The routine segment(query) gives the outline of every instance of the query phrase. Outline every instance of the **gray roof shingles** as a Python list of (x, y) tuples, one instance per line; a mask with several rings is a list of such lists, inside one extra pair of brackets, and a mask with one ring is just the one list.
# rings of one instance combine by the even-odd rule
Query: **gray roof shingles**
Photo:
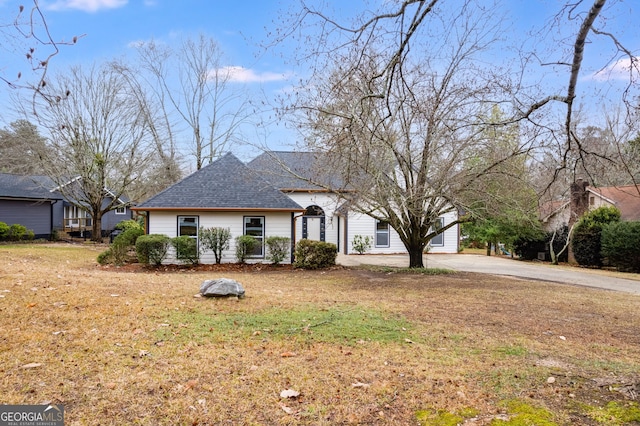
[(58, 200), (62, 199), (61, 193), (49, 191), (56, 186), (50, 178), (44, 176), (26, 176), (11, 174), (0, 173), (0, 198), (52, 200)]
[[(329, 188), (338, 190), (343, 189), (344, 185), (336, 173), (331, 173), (331, 165), (321, 153), (313, 152), (285, 151), (270, 151), (260, 155), (248, 163), (248, 167), (256, 171), (277, 188), (285, 190), (321, 190)], [(312, 182), (320, 183), (324, 186), (317, 185)]]
[(229, 210), (238, 209), (303, 211), (300, 206), (249, 168), (232, 154), (228, 154), (188, 176), (177, 183), (137, 206), (136, 210), (155, 209), (220, 209)]

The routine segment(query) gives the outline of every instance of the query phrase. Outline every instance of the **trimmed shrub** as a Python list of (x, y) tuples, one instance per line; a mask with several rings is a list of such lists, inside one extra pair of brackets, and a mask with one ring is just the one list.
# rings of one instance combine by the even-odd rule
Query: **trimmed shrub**
[(372, 238), (369, 236), (355, 235), (352, 242), (352, 249), (361, 255), (370, 250), (372, 243)]
[(131, 227), (115, 237), (109, 249), (99, 255), (97, 259), (98, 263), (103, 264), (112, 264), (121, 265), (134, 259), (128, 255), (135, 245), (138, 238), (144, 234), (142, 228)]
[(135, 246), (137, 240), (140, 236), (144, 235), (144, 230), (139, 227), (130, 227), (120, 234), (115, 237), (113, 242), (113, 246), (117, 245), (122, 246)]
[(578, 264), (585, 266), (602, 267), (601, 242), (601, 233), (604, 226), (610, 223), (619, 222), (620, 218), (620, 211), (614, 207), (601, 207), (584, 215), (575, 226), (571, 244), (574, 256)]
[(17, 224), (13, 224), (9, 227), (8, 238), (11, 241), (19, 241), (23, 239), (27, 233), (27, 228), (23, 225)]
[(97, 257), (97, 261), (100, 265), (104, 265), (108, 264), (113, 263), (113, 259), (112, 252), (111, 248), (108, 249), (100, 253)]
[(291, 239), (287, 237), (271, 236), (266, 239), (267, 251), (267, 259), (276, 265), (280, 264), (284, 259), (286, 259), (289, 253), (290, 243)]
[(129, 220), (125, 220), (120, 222), (116, 224), (115, 229), (126, 231), (130, 229), (138, 229), (143, 230), (143, 227), (138, 221), (130, 219)]
[(601, 235), (601, 253), (608, 261), (610, 265), (616, 267), (619, 271), (630, 272), (640, 272), (640, 222), (614, 222), (603, 227)]
[(229, 244), (231, 237), (231, 233), (229, 228), (212, 227), (214, 228), (200, 228), (199, 235), (201, 245), (203, 249), (213, 251), (216, 263), (216, 264), (220, 264), (222, 259), (222, 251), (229, 249)]
[(0, 222), (0, 241), (8, 238), (10, 226), (3, 222)]
[(247, 258), (252, 254), (254, 250), (257, 246), (258, 242), (253, 236), (247, 235), (242, 235), (235, 238), (236, 247), (235, 251), (238, 263), (245, 263)]
[(295, 247), (294, 264), (295, 267), (309, 269), (319, 269), (335, 265), (335, 262), (337, 254), (337, 246), (334, 244), (325, 242), (303, 239), (298, 242)]
[(147, 235), (143, 235), (138, 238), (136, 242), (136, 255), (139, 262), (146, 265), (150, 264), (157, 266), (162, 264), (166, 257), (171, 240), (168, 236), (161, 234), (151, 234)]
[(176, 254), (176, 258), (183, 263), (187, 264), (196, 265), (199, 261), (199, 252), (196, 239), (185, 235), (177, 237), (171, 239), (171, 245), (175, 248)]

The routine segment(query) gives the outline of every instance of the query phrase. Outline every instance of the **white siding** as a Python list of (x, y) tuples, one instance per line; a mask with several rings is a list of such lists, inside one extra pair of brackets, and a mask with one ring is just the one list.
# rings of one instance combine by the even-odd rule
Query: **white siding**
[[(383, 254), (406, 253), (406, 249), (399, 236), (393, 228), (390, 228), (390, 234), (389, 247), (375, 247), (376, 220), (371, 217), (360, 213), (350, 212), (349, 214), (347, 227), (348, 231), (347, 240), (348, 241), (347, 248), (349, 254), (355, 253), (352, 248), (352, 242), (355, 235), (370, 236), (372, 243), (371, 249), (367, 253), (376, 254)], [(459, 241), (458, 226), (457, 224), (444, 232), (444, 246), (439, 246), (431, 247), (429, 253), (458, 253)], [(448, 213), (443, 215), (444, 221), (444, 227), (456, 219), (456, 213)]]
[[(339, 226), (338, 223), (339, 218), (335, 214), (338, 204), (338, 199), (335, 195), (324, 192), (296, 192), (287, 194), (290, 198), (304, 208), (315, 205), (319, 206), (324, 210), (325, 216), (325, 241), (331, 243), (338, 245), (339, 238), (338, 231)], [(302, 240), (302, 213), (296, 213), (295, 229), (296, 241)]]
[[(264, 217), (265, 239), (271, 236), (282, 236), (291, 238), (291, 212), (285, 212), (195, 212), (191, 211), (177, 212), (169, 212), (151, 211), (149, 218), (149, 234), (162, 234), (172, 237), (177, 237), (178, 216), (197, 216), (199, 220), (199, 227), (211, 228), (216, 227), (229, 228), (231, 233), (230, 248), (223, 252), (222, 263), (231, 263), (236, 262), (235, 251), (235, 238), (243, 234), (244, 230), (244, 217), (251, 216), (257, 216)], [(215, 258), (212, 252), (208, 251), (200, 255), (200, 262), (204, 264), (215, 263)], [(268, 259), (248, 259), (247, 262), (254, 263), (268, 263)], [(172, 251), (170, 249), (170, 255), (165, 263), (177, 263)], [(291, 257), (287, 257), (282, 263), (289, 263)]]

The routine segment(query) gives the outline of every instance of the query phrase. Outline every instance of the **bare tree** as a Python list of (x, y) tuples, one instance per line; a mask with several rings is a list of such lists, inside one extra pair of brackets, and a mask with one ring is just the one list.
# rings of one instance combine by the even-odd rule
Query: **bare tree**
[(51, 60), (60, 53), (60, 46), (75, 44), (81, 36), (73, 36), (71, 40), (56, 40), (52, 35), (38, 0), (33, 0), (31, 6), (20, 5), (12, 22), (0, 23), (0, 32), (7, 42), (4, 46), (8, 51), (12, 47), (22, 52), (33, 73), (38, 77), (35, 82), (23, 81), (23, 72), (19, 71), (12, 77), (0, 75), (0, 80), (7, 84), (11, 88), (27, 88), (32, 90), (34, 100), (37, 95), (46, 95), (47, 92), (43, 90), (48, 82), (47, 75)]
[(150, 74), (147, 82), (157, 87), (155, 94), (158, 106), (164, 108), (165, 116), (177, 116), (181, 122), (187, 126), (191, 134), (191, 153), (196, 159), (196, 170), (209, 163), (226, 151), (230, 143), (238, 140), (239, 130), (249, 117), (246, 100), (237, 86), (232, 86), (232, 71), (223, 65), (223, 54), (216, 41), (201, 35), (197, 40), (185, 39), (178, 49), (152, 42), (140, 44), (138, 50), (141, 70)]
[(103, 214), (119, 206), (119, 199), (125, 195), (133, 183), (144, 175), (149, 160), (147, 130), (142, 114), (129, 90), (129, 86), (120, 73), (106, 65), (85, 70), (80, 67), (75, 67), (57, 76), (47, 86), (47, 96), (41, 99), (37, 105), (37, 118), (41, 126), (48, 131), (47, 150), (41, 153), (43, 170), (56, 184), (58, 189), (68, 201), (89, 212), (92, 219), (92, 240), (101, 241), (101, 223)]
[[(490, 23), (489, 12), (467, 1), (461, 9), (450, 11), (417, 5), (411, 18), (398, 13), (392, 14), (398, 27), (394, 31), (384, 26), (382, 38), (378, 38), (377, 30), (362, 34), (346, 49), (332, 52), (322, 69), (315, 74), (309, 91), (301, 91), (289, 106), (289, 110), (298, 114), (299, 126), (308, 136), (308, 145), (315, 150), (325, 151), (334, 162), (331, 170), (342, 174), (343, 180), (356, 189), (356, 195), (350, 200), (352, 208), (386, 222), (397, 231), (409, 254), (409, 267), (423, 267), (423, 250), (431, 238), (468, 218), (463, 215), (443, 228), (437, 229), (438, 218), (446, 214), (470, 209), (468, 193), (478, 182), (500, 172), (499, 165), (511, 158), (527, 154), (531, 148), (530, 140), (516, 138), (513, 145), (492, 149), (493, 140), (482, 127), (493, 104), (508, 99), (512, 94), (508, 74), (498, 76), (479, 67), (478, 63), (495, 42), (501, 28)], [(390, 46), (383, 44), (386, 34), (391, 33), (402, 38), (422, 21), (431, 35), (428, 46), (414, 43), (421, 51), (416, 59), (403, 50), (397, 54), (393, 48), (396, 39), (389, 37)], [(388, 55), (391, 50), (396, 62), (389, 62)], [(404, 19), (414, 23), (405, 28)]]
[(146, 83), (138, 70), (122, 62), (114, 61), (111, 65), (116, 71), (120, 73), (128, 85), (132, 101), (136, 104), (140, 111), (141, 117), (147, 129), (147, 135), (152, 142), (152, 148), (148, 153), (150, 161), (147, 172), (143, 179), (138, 179), (130, 192), (133, 199), (140, 200), (145, 199), (158, 193), (181, 179), (182, 175), (181, 165), (182, 157), (179, 151), (175, 125), (169, 112), (165, 106), (166, 93), (152, 85)]
[[(558, 167), (551, 174), (551, 181), (568, 169), (570, 154), (576, 152), (580, 163), (588, 154), (575, 130), (576, 104), (578, 84), (586, 46), (590, 36), (609, 37), (618, 52), (628, 56), (632, 71), (637, 70), (637, 59), (611, 34), (597, 27), (606, 21), (600, 17), (607, 0), (580, 0), (564, 5), (551, 26), (556, 29), (570, 22), (576, 30), (567, 37), (571, 50), (568, 58), (561, 56), (552, 65), (533, 61), (537, 52), (520, 52), (514, 58), (519, 61), (501, 65), (491, 61), (498, 55), (485, 54), (501, 34), (500, 4), (489, 0), (406, 0), (384, 4), (377, 10), (363, 12), (346, 25), (305, 1), (276, 34), (275, 41), (297, 38), (301, 47), (297, 58), (312, 65), (312, 76), (301, 84), (300, 94), (285, 111), (307, 112), (301, 127), (316, 146), (339, 156), (350, 176), (368, 177), (369, 182), (357, 185), (364, 209), (367, 204), (398, 231), (410, 253), (410, 266), (421, 266), (420, 249), (427, 239), (434, 211), (465, 206), (460, 196), (465, 187), (490, 172), (494, 174), (505, 159), (531, 153), (537, 149), (557, 146)], [(473, 167), (467, 159), (483, 141), (473, 130), (480, 128), (482, 110), (492, 103), (501, 105), (507, 113), (505, 120), (496, 127), (521, 122), (521, 135), (517, 146), (500, 153), (502, 158), (482, 162)], [(527, 83), (531, 65), (554, 66), (567, 76), (566, 84), (547, 93), (537, 90), (538, 85)], [(391, 202), (379, 203), (385, 195)], [(375, 173), (375, 167), (381, 168), (385, 173)], [(402, 178), (394, 180), (399, 170)]]

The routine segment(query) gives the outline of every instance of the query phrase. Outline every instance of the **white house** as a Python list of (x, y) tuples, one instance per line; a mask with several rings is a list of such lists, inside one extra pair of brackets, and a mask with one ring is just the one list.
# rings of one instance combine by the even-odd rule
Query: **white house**
[[(265, 239), (271, 236), (282, 236), (290, 238), (292, 245), (303, 238), (335, 243), (340, 253), (353, 254), (352, 243), (355, 235), (369, 236), (373, 242), (370, 253), (407, 253), (395, 231), (386, 223), (377, 221), (369, 216), (348, 210), (343, 203), (339, 193), (330, 191), (312, 183), (317, 157), (313, 152), (271, 152), (262, 154), (246, 165), (229, 153), (133, 209), (145, 213), (147, 218), (147, 234), (164, 234), (170, 237), (185, 235), (197, 238), (199, 227), (221, 227), (230, 229), (232, 236), (231, 247), (223, 253), (223, 262), (235, 262), (234, 237), (245, 234), (252, 235), (262, 243), (248, 261), (253, 262), (264, 262), (266, 255)], [(430, 245), (430, 252), (458, 253), (458, 227), (454, 226), (434, 238)], [(199, 260), (203, 263), (214, 263), (213, 253), (204, 252)], [(444, 225), (456, 220), (455, 213), (441, 217)]]

